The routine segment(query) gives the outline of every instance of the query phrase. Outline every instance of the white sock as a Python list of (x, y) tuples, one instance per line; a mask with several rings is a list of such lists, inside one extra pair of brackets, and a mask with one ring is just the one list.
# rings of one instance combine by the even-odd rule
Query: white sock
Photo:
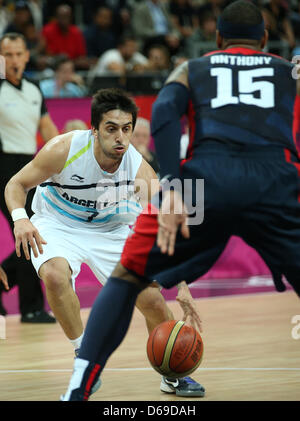
[(70, 338), (70, 341), (72, 344), (75, 350), (80, 348), (84, 333), (84, 331), (81, 336), (76, 339), (71, 340)]

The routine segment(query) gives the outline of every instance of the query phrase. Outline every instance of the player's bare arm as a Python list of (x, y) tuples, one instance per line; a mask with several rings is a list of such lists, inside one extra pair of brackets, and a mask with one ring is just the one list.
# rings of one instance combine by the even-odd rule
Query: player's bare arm
[[(61, 172), (67, 158), (72, 136), (71, 132), (54, 138), (46, 144), (31, 162), (30, 162), (11, 178), (7, 184), (5, 190), (5, 198), (8, 209), (11, 214), (13, 210), (24, 208), (28, 191), (41, 183), (53, 175)], [(22, 255), (20, 249), (22, 245), (26, 260), (30, 259), (28, 244), (32, 247), (33, 252), (36, 258), (39, 254), (43, 252), (42, 244), (46, 244), (45, 240), (41, 237), (37, 230), (27, 217), (25, 212), (24, 218), (15, 220), (14, 229), (16, 253), (19, 258)]]
[(136, 176), (135, 183), (135, 188), (136, 194), (140, 199), (140, 204), (144, 209), (150, 201), (152, 196), (159, 191), (159, 181), (157, 176), (155, 172), (151, 166), (143, 159)]
[(181, 83), (187, 87), (188, 88), (189, 87), (188, 80), (188, 62), (186, 61), (173, 70), (167, 79), (165, 83), (167, 84), (172, 82), (176, 82)]

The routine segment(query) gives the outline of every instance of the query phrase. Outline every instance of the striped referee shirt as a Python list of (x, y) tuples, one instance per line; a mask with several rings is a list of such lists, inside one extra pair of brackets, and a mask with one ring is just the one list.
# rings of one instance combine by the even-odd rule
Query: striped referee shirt
[(36, 135), (39, 125), (41, 117), (47, 113), (46, 105), (42, 94), (37, 84), (23, 77), (19, 85), (15, 86), (6, 79), (0, 80), (0, 150), (5, 153), (10, 154), (23, 154), (34, 155), (37, 149), (36, 140)]

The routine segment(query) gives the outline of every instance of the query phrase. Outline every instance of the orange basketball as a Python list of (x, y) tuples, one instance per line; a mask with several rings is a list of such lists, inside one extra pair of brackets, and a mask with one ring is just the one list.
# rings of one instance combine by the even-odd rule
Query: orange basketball
[(171, 378), (179, 378), (187, 376), (197, 369), (201, 362), (203, 354), (203, 342), (199, 333), (191, 326), (186, 325), (183, 321), (170, 320), (159, 324), (151, 333), (148, 339), (147, 346), (147, 352), (148, 358), (153, 368), (162, 375)]

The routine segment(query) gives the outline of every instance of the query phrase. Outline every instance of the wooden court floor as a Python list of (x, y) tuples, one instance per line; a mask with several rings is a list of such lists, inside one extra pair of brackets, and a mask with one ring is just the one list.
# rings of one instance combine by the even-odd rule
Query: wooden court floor
[[(203, 323), (204, 358), (200, 368), (193, 374), (193, 378), (202, 383), (206, 389), (206, 398), (196, 398), (202, 401), (300, 401), (300, 339), (292, 338), (292, 328), (300, 335), (300, 320), (298, 329), (291, 319), (296, 315), (300, 315), (300, 301), (292, 291), (280, 294), (275, 293), (209, 298), (197, 300)], [(65, 392), (73, 366), (73, 348), (63, 334), (59, 325), (26, 325), (19, 323), (19, 316), (7, 316), (6, 321), (6, 339), (0, 340), (0, 400), (5, 401), (58, 401), (60, 394)], [(159, 389), (160, 377), (149, 365), (145, 354), (147, 334), (143, 318), (136, 309), (127, 338), (111, 357), (102, 375), (103, 384), (100, 390), (91, 397), (90, 401), (183, 401), (186, 399), (162, 393)], [(169, 302), (177, 320), (181, 318), (181, 311), (177, 302)], [(82, 317), (85, 323), (89, 313), (89, 309), (83, 309)]]

